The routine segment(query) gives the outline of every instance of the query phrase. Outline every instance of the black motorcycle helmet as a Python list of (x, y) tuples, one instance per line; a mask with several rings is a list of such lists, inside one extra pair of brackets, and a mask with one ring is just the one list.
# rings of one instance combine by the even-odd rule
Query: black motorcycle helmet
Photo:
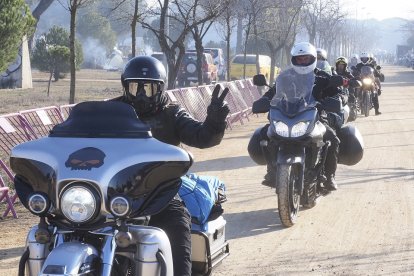
[(132, 59), (127, 63), (121, 76), (121, 81), (124, 88), (124, 94), (127, 100), (136, 110), (139, 115), (147, 115), (155, 112), (160, 106), (166, 81), (166, 72), (162, 63), (156, 58), (149, 56), (140, 56)]

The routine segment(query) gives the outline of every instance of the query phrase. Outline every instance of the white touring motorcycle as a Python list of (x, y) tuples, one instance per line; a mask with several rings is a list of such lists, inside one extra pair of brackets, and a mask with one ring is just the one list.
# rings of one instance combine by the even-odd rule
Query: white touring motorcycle
[[(12, 150), (10, 162), (15, 175), (15, 187), (20, 200), (28, 210), (40, 217), (40, 222), (29, 231), (27, 238), (27, 248), (20, 260), (19, 275), (100, 275), (104, 276), (123, 275), (140, 275), (145, 276), (174, 275), (170, 242), (165, 232), (158, 228), (147, 226), (150, 216), (161, 211), (179, 190), (182, 176), (186, 174), (193, 162), (190, 154), (181, 148), (163, 143), (153, 138), (148, 127), (139, 120), (131, 106), (118, 102), (86, 102), (75, 106), (67, 121), (55, 127), (47, 137), (19, 145)], [(229, 254), (229, 247), (225, 237), (225, 219), (221, 216), (205, 224), (202, 230), (192, 230), (192, 258), (194, 275), (206, 275)]]

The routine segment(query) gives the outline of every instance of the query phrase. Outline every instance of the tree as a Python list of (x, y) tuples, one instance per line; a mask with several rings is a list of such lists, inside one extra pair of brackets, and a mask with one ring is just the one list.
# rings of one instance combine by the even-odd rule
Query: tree
[[(222, 6), (221, 1), (213, 0), (205, 0), (206, 2), (217, 3), (214, 5), (211, 4), (207, 5), (209, 9), (199, 13), (194, 16), (193, 10), (204, 1), (198, 0), (162, 0), (164, 1), (159, 0), (144, 12), (145, 16), (142, 17), (141, 22), (143, 27), (152, 31), (158, 40), (162, 51), (166, 56), (168, 67), (168, 89), (174, 89), (179, 67), (185, 54), (185, 39), (188, 34), (194, 27), (210, 20), (214, 17), (217, 12), (216, 10), (220, 10)], [(173, 39), (170, 35), (169, 30), (169, 22), (171, 22), (176, 20), (180, 31), (177, 38)], [(151, 24), (151, 22), (154, 17), (160, 17), (160, 22), (158, 26), (154, 28)]]
[(0, 72), (4, 71), (10, 63), (14, 61), (17, 56), (24, 35), (30, 35), (33, 31), (32, 25), (36, 22), (30, 12), (29, 8), (23, 0), (9, 0), (7, 1), (0, 1)]
[[(62, 74), (70, 71), (69, 55), (66, 62), (62, 62), (66, 59), (57, 56), (60, 54), (64, 57), (66, 57), (62, 49), (63, 48), (67, 48), (69, 52), (69, 32), (62, 27), (54, 26), (47, 32), (43, 34), (36, 42), (32, 52), (32, 65), (42, 71), (49, 72), (57, 82), (62, 76)], [(78, 70), (83, 61), (82, 46), (77, 40), (75, 44), (77, 58), (76, 61), (76, 67)], [(62, 61), (61, 65), (56, 61)]]
[(65, 6), (61, 1), (63, 0), (58, 0), (60, 4), (70, 12), (70, 34), (69, 38), (70, 60), (70, 73), (71, 77), (70, 82), (70, 90), (69, 103), (72, 104), (75, 102), (76, 76), (76, 56), (75, 45), (76, 23), (76, 17), (78, 10), (87, 5), (92, 3), (96, 0), (67, 0), (67, 4)]
[[(212, 25), (214, 20), (219, 14), (219, 10), (214, 9), (215, 15), (208, 21), (203, 22), (200, 24), (194, 26), (191, 30), (192, 35), (195, 43), (195, 47), (197, 56), (197, 71), (198, 83), (201, 84), (203, 83), (202, 65), (204, 48), (203, 45), (203, 41), (204, 37)], [(210, 7), (207, 5), (216, 5), (216, 3), (209, 1), (201, 1), (201, 3), (197, 4), (193, 10), (193, 17), (195, 18), (203, 12), (210, 10)]]
[(237, 0), (225, 0), (226, 6), (223, 12), (218, 19), (219, 24), (217, 27), (218, 32), (224, 40), (226, 44), (226, 48), (227, 64), (226, 63), (227, 71), (227, 78), (226, 76), (227, 81), (230, 81), (230, 72), (231, 68), (230, 57), (230, 40), (237, 23), (237, 12), (233, 8), (233, 7)]
[(261, 33), (262, 38), (266, 43), (270, 52), (271, 62), (271, 69), (269, 78), (271, 83), (273, 82), (275, 74), (276, 57), (280, 50), (284, 48), (291, 36), (292, 31), (296, 29), (295, 27), (300, 17), (299, 17), (303, 4), (303, 0), (288, 0), (284, 1), (273, 1), (266, 7), (265, 14), (269, 14), (273, 16), (264, 16), (265, 20), (262, 24)]
[(129, 25), (131, 33), (131, 57), (136, 57), (136, 47), (137, 49), (136, 41), (137, 33), (136, 35), (137, 28), (137, 24), (142, 17), (143, 13), (146, 8), (146, 1), (138, 0), (116, 0), (112, 2), (112, 7), (110, 11), (111, 18), (116, 21), (123, 23), (123, 25)]
[[(39, 22), (41, 16), (49, 7), (53, 2), (53, 0), (38, 0), (32, 1), (26, 0), (26, 3), (30, 4), (28, 5), (32, 5), (36, 2), (38, 2), (32, 13), (33, 16), (35, 20), (34, 28), (34, 32), (36, 31), (38, 22)], [(31, 35), (29, 41), (29, 49), (31, 50), (33, 38), (33, 35)]]
[(77, 23), (79, 28), (78, 29), (78, 33), (82, 39), (86, 39), (90, 37), (97, 40), (103, 47), (106, 51), (106, 53), (111, 53), (113, 49), (116, 44), (116, 35), (112, 29), (108, 19), (97, 12), (88, 10), (88, 12), (85, 12), (79, 19)]

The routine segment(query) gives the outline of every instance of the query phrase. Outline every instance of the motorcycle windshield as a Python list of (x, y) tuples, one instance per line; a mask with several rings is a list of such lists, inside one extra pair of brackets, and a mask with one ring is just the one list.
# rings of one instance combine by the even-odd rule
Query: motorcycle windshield
[(361, 69), (361, 74), (360, 74), (362, 78), (365, 77), (372, 77), (374, 74), (374, 69), (372, 67), (368, 66), (363, 66)]
[(275, 84), (276, 92), (274, 96), (271, 101), (271, 107), (278, 109), (287, 115), (291, 116), (301, 112), (306, 109), (307, 109), (309, 105), (312, 105), (316, 102), (312, 94), (312, 91), (315, 79), (315, 74), (308, 74), (302, 75), (298, 74), (292, 70), (288, 70), (281, 73), (277, 78)]

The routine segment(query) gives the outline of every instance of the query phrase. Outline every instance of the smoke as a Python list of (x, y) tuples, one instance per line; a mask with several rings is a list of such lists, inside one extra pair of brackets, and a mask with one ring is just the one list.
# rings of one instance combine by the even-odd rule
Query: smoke
[(83, 51), (84, 59), (83, 67), (88, 68), (97, 69), (103, 69), (106, 63), (108, 54), (105, 49), (106, 48), (102, 47), (97, 39), (90, 38), (86, 38), (81, 41)]

